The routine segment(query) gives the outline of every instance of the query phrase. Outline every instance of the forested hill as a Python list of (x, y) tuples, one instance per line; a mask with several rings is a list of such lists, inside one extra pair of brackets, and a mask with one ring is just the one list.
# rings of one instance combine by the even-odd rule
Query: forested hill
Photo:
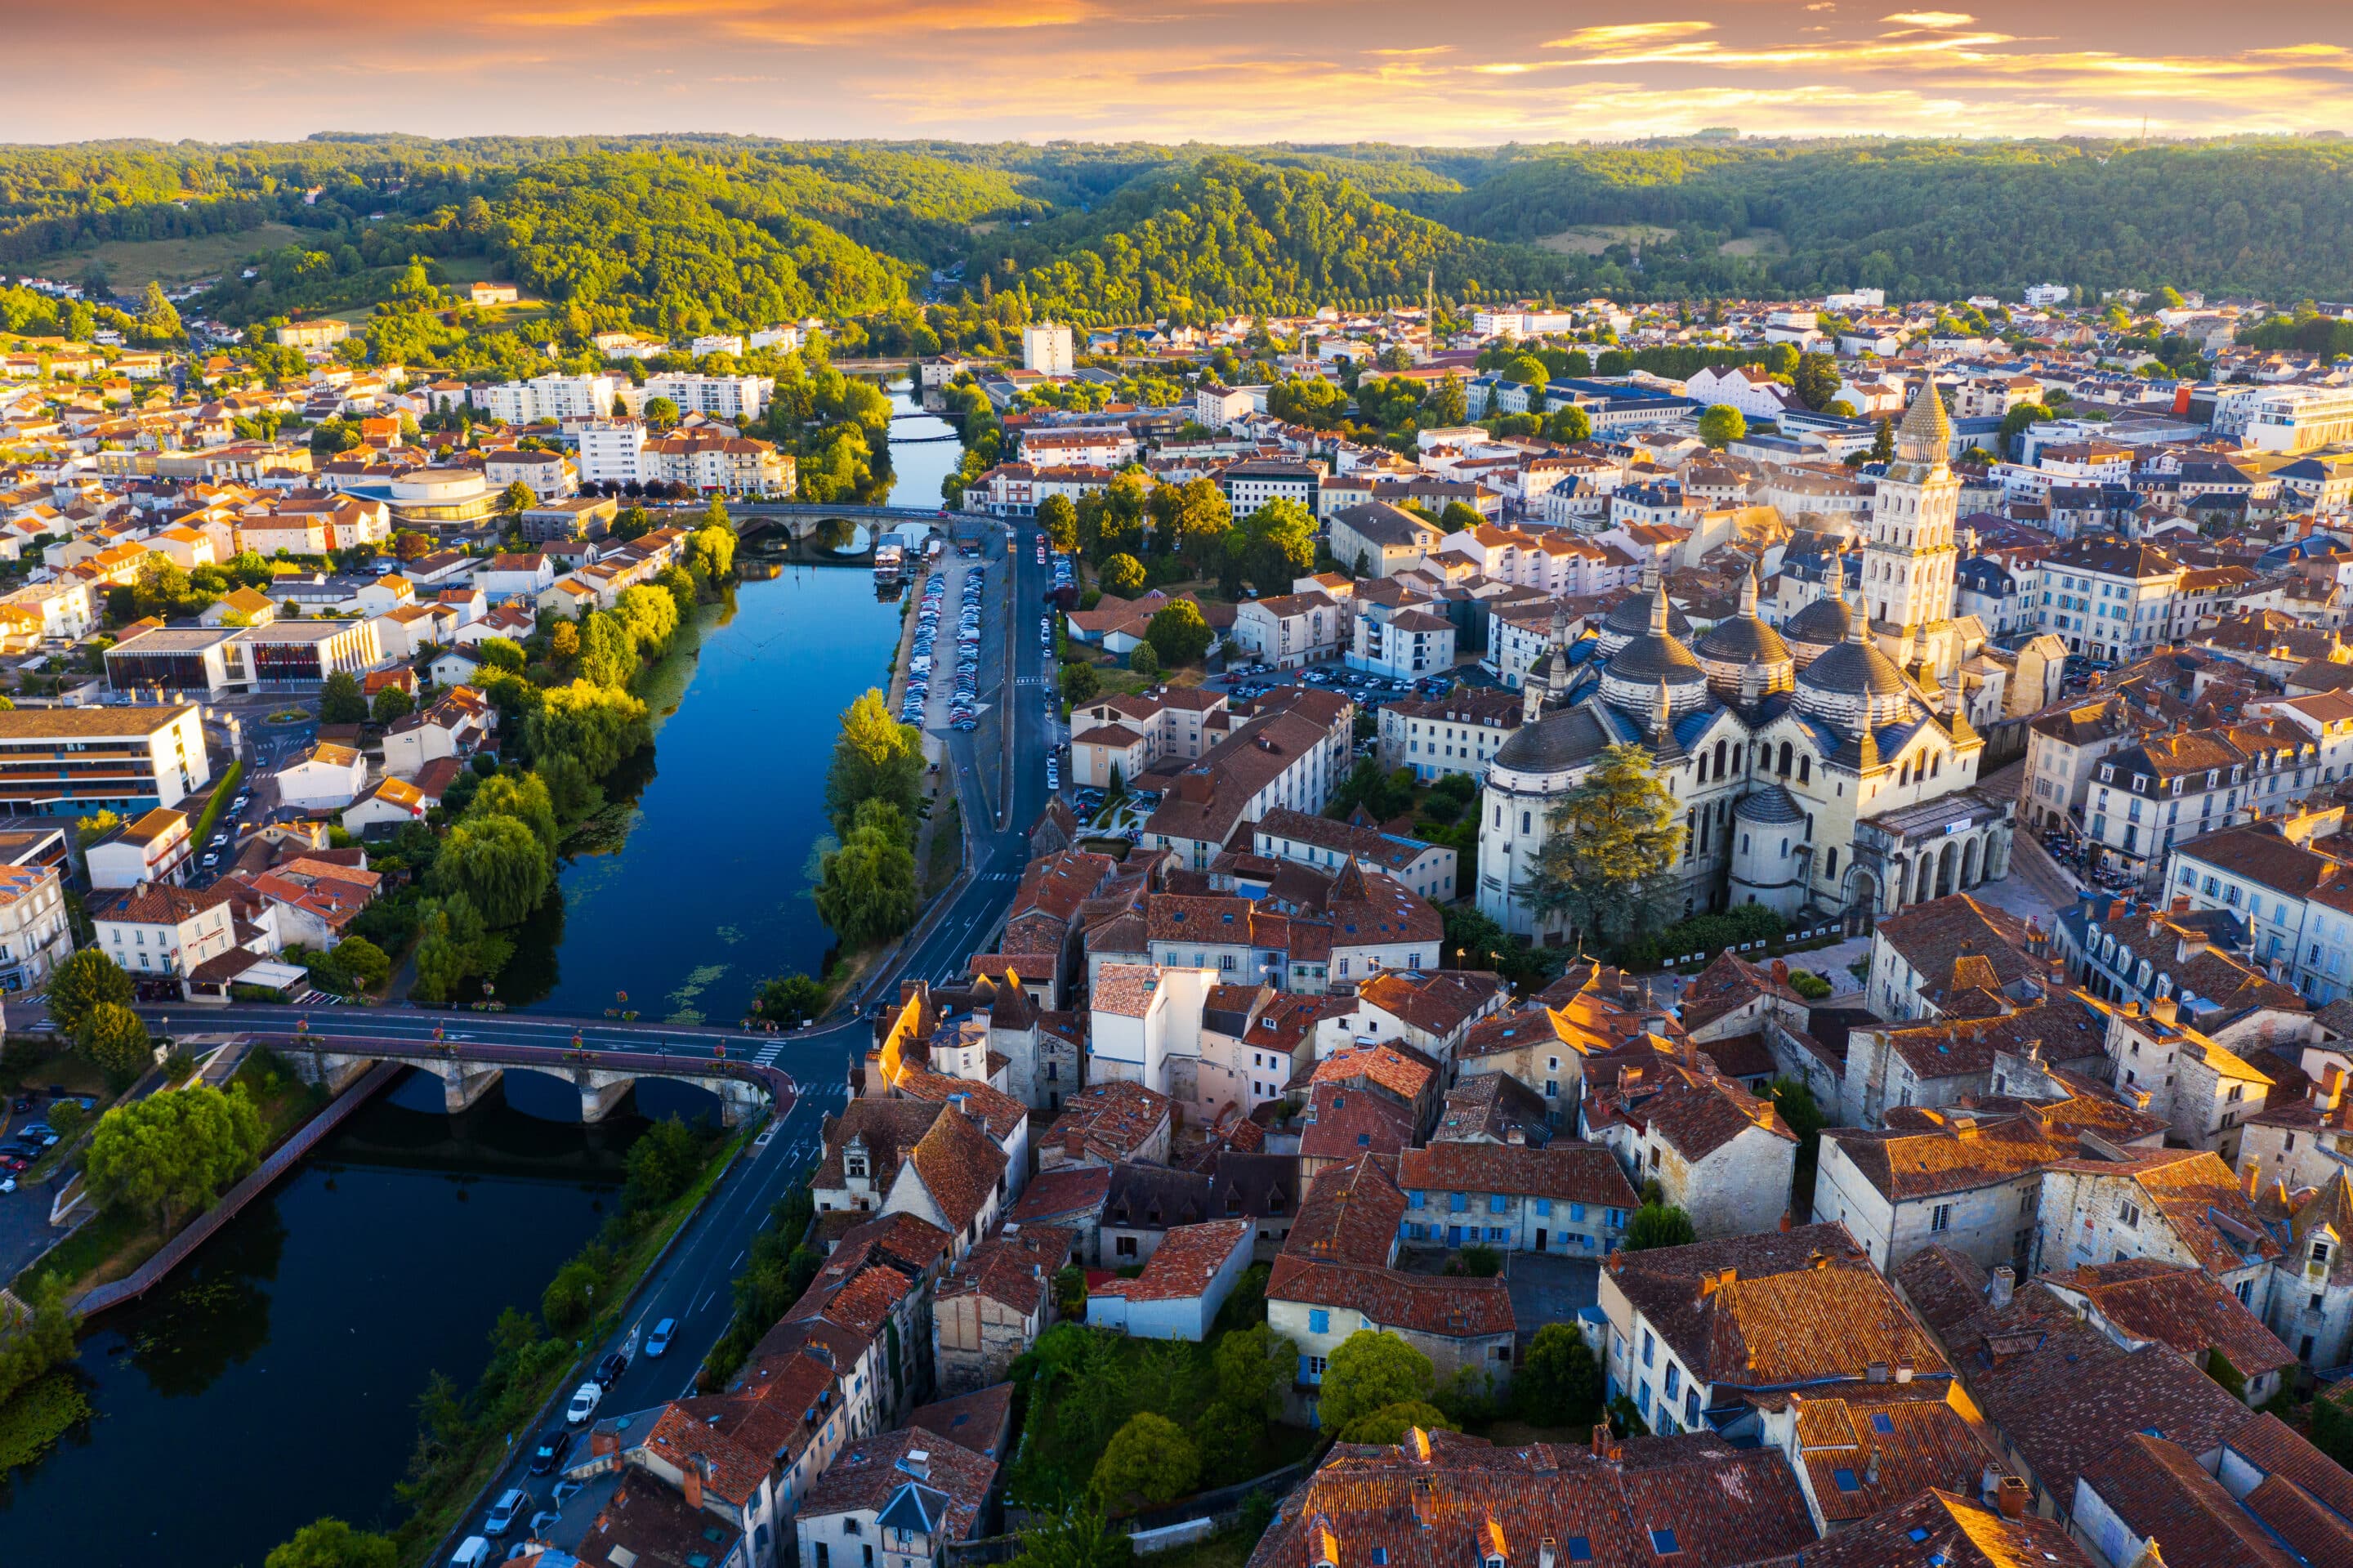
[(966, 276), (1003, 283), (1018, 280), (1038, 310), (1084, 324), (1157, 319), (1199, 320), (1221, 313), (1298, 313), (1326, 303), (1345, 306), (1405, 302), (1420, 296), (1431, 274), (1448, 296), (1551, 288), (1567, 274), (1560, 259), (1526, 247), (1493, 245), (1386, 205), (1335, 175), (1216, 156), (1182, 171), (1139, 180), (1092, 212), (1071, 213), (1030, 228), (986, 234), (975, 244)]
[[(1893, 298), (1950, 298), (2052, 281), (2103, 286), (2159, 284), (2282, 299), (2346, 297), (2353, 281), (2353, 142), (2310, 139), (2115, 147), (2073, 143), (1877, 143), (1567, 149), (1511, 162), (1461, 193), (1401, 198), (1461, 231), (1494, 239), (1536, 241), (1561, 235), (1619, 250), (1578, 262), (1579, 278), (1662, 294), (1803, 292), (1859, 286), (1884, 287)], [(1629, 266), (1631, 225), (1674, 230), (1641, 242), (1639, 273)]]

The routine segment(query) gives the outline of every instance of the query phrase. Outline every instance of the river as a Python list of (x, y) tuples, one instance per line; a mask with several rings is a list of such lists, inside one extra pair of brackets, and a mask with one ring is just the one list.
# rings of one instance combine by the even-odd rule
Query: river
[[(82, 1341), (76, 1367), (94, 1415), (44, 1458), (0, 1484), (0, 1564), (100, 1568), (167, 1561), (192, 1568), (258, 1568), (270, 1548), (322, 1513), (380, 1528), (397, 1520), (393, 1491), (417, 1436), (416, 1399), (435, 1370), (469, 1388), (488, 1359), (487, 1331), (505, 1307), (532, 1308), (559, 1265), (594, 1234), (620, 1181), (624, 1154), (650, 1115), (710, 1108), (693, 1091), (649, 1083), (628, 1112), (584, 1128), (569, 1085), (514, 1073), (459, 1117), (441, 1114), (438, 1079), (413, 1077), (353, 1117), (313, 1157), (236, 1219), (148, 1299), (107, 1315)], [(807, 895), (804, 866), (824, 826), (823, 781), (838, 714), (865, 688), (885, 683), (901, 620), (860, 569), (787, 567), (780, 577), (740, 584), (730, 605), (705, 614), (699, 649), (659, 699), (657, 743), (610, 785), (635, 814), (618, 847), (572, 857), (498, 985), (507, 1002), (592, 1015), (617, 1004), (617, 991), (648, 1017), (736, 1019), (769, 975), (818, 969), (832, 941)], [(961, 448), (944, 441), (896, 447), (892, 501), (932, 505)], [(894, 437), (940, 434), (946, 422), (924, 416), (895, 422)], [(901, 384), (893, 409), (919, 412)]]
[[(442, 1115), (438, 1079), (414, 1075), (354, 1115), (310, 1160), (240, 1215), (146, 1299), (106, 1315), (82, 1340), (75, 1367), (94, 1415), (43, 1459), (0, 1487), (0, 1561), (25, 1568), (130, 1568), (164, 1562), (197, 1568), (258, 1568), (271, 1547), (322, 1513), (383, 1528), (398, 1520), (392, 1487), (404, 1472), (417, 1433), (416, 1400), (436, 1370), (469, 1388), (488, 1359), (487, 1332), (506, 1305), (532, 1305), (561, 1263), (592, 1236), (619, 1189), (627, 1149), (648, 1123), (634, 1110), (584, 1128), (570, 1085), (518, 1073), (465, 1114)], [(691, 1092), (662, 1085), (641, 1092), (644, 1110), (661, 1112), (665, 1093), (691, 1114)]]

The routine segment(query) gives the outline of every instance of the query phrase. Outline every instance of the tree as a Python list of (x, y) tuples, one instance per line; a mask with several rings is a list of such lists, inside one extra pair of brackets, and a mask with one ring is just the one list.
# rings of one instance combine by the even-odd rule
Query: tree
[(90, 1148), (86, 1179), (92, 1195), (102, 1204), (119, 1204), (153, 1217), (165, 1231), (174, 1230), (180, 1216), (206, 1208), (230, 1185), (257, 1164), (264, 1139), (259, 1115), (240, 1084), (227, 1092), (205, 1086), (160, 1094), (109, 1110), (97, 1126)]
[(387, 684), (376, 693), (370, 713), (375, 724), (387, 726), (414, 712), (414, 700), (406, 690), (398, 685)]
[(1543, 362), (1531, 354), (1521, 354), (1512, 358), (1502, 366), (1502, 373), (1506, 378), (1541, 393), (1548, 384), (1550, 373)]
[(1239, 1411), (1269, 1421), (1280, 1414), (1283, 1389), (1293, 1377), (1299, 1351), (1293, 1340), (1275, 1333), (1263, 1320), (1248, 1329), (1229, 1333), (1218, 1341), (1213, 1359), (1219, 1400)]
[(1584, 408), (1569, 406), (1556, 409), (1546, 418), (1545, 431), (1548, 439), (1562, 443), (1582, 442), (1590, 440), (1592, 435), (1591, 418)]
[(1082, 705), (1100, 694), (1101, 679), (1092, 663), (1077, 662), (1063, 666), (1061, 670), (1061, 687), (1064, 697), (1073, 705)]
[(1123, 552), (1112, 556), (1103, 562), (1098, 573), (1098, 582), (1104, 592), (1128, 597), (1137, 594), (1145, 586), (1145, 575), (1141, 563), (1132, 555)]
[(525, 733), (529, 754), (537, 761), (565, 753), (575, 758), (593, 779), (603, 779), (623, 759), (651, 741), (646, 705), (625, 693), (575, 680), (570, 686), (550, 688), (527, 722)]
[(1574, 927), (1615, 943), (1643, 934), (1659, 921), (1659, 884), (1680, 847), (1682, 836), (1674, 799), (1661, 782), (1650, 756), (1638, 745), (1609, 746), (1584, 780), (1559, 799), (1548, 813), (1549, 836), (1537, 853), (1525, 891), (1538, 916), (1565, 916)]
[(518, 480), (509, 483), (500, 494), (499, 512), (506, 517), (511, 524), (519, 523), (522, 514), (539, 503), (537, 494), (529, 484)]
[(1869, 461), (1881, 463), (1891, 461), (1894, 454), (1894, 437), (1892, 418), (1883, 417), (1878, 421), (1869, 456)]
[(340, 725), (362, 723), (369, 717), (370, 708), (357, 679), (350, 672), (337, 671), (328, 676), (322, 688), (320, 706), (320, 721), (324, 724)]
[(1318, 1400), (1319, 1425), (1325, 1430), (1343, 1431), (1358, 1417), (1396, 1404), (1429, 1400), (1437, 1386), (1434, 1368), (1429, 1358), (1396, 1334), (1360, 1330), (1350, 1335), (1328, 1358)]
[(88, 1012), (76, 1033), (76, 1051), (104, 1073), (111, 1084), (128, 1085), (153, 1062), (153, 1046), (143, 1022), (128, 1006), (103, 1001)]
[(1591, 1426), (1601, 1407), (1602, 1380), (1594, 1356), (1576, 1324), (1554, 1321), (1539, 1328), (1513, 1382), (1512, 1393), (1521, 1417), (1535, 1425), (1562, 1427)]
[(1153, 644), (1147, 641), (1140, 641), (1128, 654), (1128, 667), (1131, 672), (1146, 676), (1157, 675), (1162, 669), (1161, 660)]
[(1031, 1515), (1036, 1521), (1020, 1536), (1021, 1551), (1012, 1561), (1012, 1568), (1127, 1568), (1134, 1559), (1132, 1542), (1127, 1532), (1111, 1530), (1103, 1510), (1090, 1502), (1065, 1502), (1060, 1511)]
[(1160, 549), (1181, 556), (1198, 569), (1210, 559), (1210, 552), (1232, 525), (1230, 508), (1224, 494), (1214, 481), (1204, 476), (1180, 484), (1163, 484), (1152, 492), (1146, 506), (1155, 527), (1155, 541)]
[(521, 646), (509, 638), (492, 636), (480, 639), (475, 644), (475, 653), (485, 668), (520, 673), (525, 669), (526, 658)]
[[(2033, 424), (2048, 420), (2052, 417), (2049, 408), (2040, 403), (2022, 403), (2009, 409), (2004, 416), (2000, 428), (2000, 449), (2004, 455), (2013, 456), (2017, 455), (2016, 439)], [(1892, 435), (1890, 440), (1892, 456)]]
[(1200, 1472), (1200, 1457), (1190, 1438), (1172, 1420), (1146, 1410), (1133, 1415), (1115, 1434), (1094, 1467), (1088, 1487), (1092, 1495), (1108, 1510), (1139, 1502), (1149, 1507), (1166, 1503), (1192, 1490)]
[(400, 1553), (390, 1536), (355, 1530), (338, 1518), (323, 1517), (299, 1530), (295, 1535), (269, 1552), (263, 1568), (397, 1568)]
[(1689, 1245), (1697, 1239), (1689, 1214), (1680, 1207), (1647, 1201), (1630, 1218), (1620, 1246), (1627, 1252)]
[(59, 1033), (74, 1037), (92, 1010), (102, 1004), (126, 1005), (133, 999), (133, 985), (128, 975), (101, 950), (93, 947), (76, 950), (53, 970), (46, 997), (51, 1021)]
[(659, 431), (666, 431), (679, 424), (681, 416), (679, 405), (670, 397), (658, 396), (648, 399), (644, 406), (643, 416), (647, 424)]
[(578, 758), (562, 753), (542, 758), (533, 768), (534, 774), (541, 779), (559, 822), (568, 823), (580, 821), (603, 808), (604, 793)]
[(795, 973), (769, 980), (762, 988), (753, 1010), (760, 1018), (794, 1027), (818, 1019), (828, 1003), (829, 992), (821, 982), (803, 973)]
[(702, 1141), (675, 1112), (647, 1128), (628, 1152), (624, 1207), (639, 1212), (659, 1208), (673, 1201), (691, 1187), (702, 1164), (703, 1148)]
[(513, 817), (494, 813), (466, 818), (450, 830), (437, 857), (431, 874), (436, 888), (467, 896), (492, 929), (518, 924), (536, 906), (553, 874), (552, 856), (530, 826)]
[(1728, 404), (1717, 404), (1708, 408), (1701, 416), (1698, 428), (1701, 439), (1712, 449), (1720, 450), (1746, 434), (1746, 418), (1738, 408)]
[(1146, 638), (1166, 667), (1197, 662), (1207, 654), (1212, 633), (1198, 606), (1189, 599), (1176, 599), (1154, 615), (1147, 625)]
[(612, 613), (629, 631), (637, 648), (657, 657), (668, 645), (680, 626), (678, 602), (666, 588), (640, 584), (623, 589), (617, 597)]
[(1244, 568), (1262, 592), (1284, 591), (1292, 581), (1313, 571), (1316, 523), (1303, 504), (1286, 498), (1275, 498), (1261, 505), (1243, 521), (1240, 530), (1246, 541)]
[(1403, 1442), (1410, 1429), (1460, 1431), (1461, 1427), (1434, 1405), (1419, 1400), (1399, 1402), (1360, 1415), (1337, 1433), (1337, 1442), (1358, 1445), (1396, 1445)]
[(1429, 417), (1425, 428), (1450, 428), (1462, 425), (1468, 418), (1467, 390), (1461, 376), (1451, 372), (1443, 377), (1425, 406)]
[(859, 806), (855, 824), (836, 851), (822, 855), (816, 901), (820, 916), (846, 948), (862, 948), (898, 935), (913, 924), (918, 901), (914, 863), (905, 820), (892, 803), (871, 799)]
[(1818, 412), (1823, 410), (1837, 395), (1843, 379), (1834, 355), (1815, 352), (1803, 354), (1799, 358), (1793, 373), (1793, 389), (1808, 409)]
[(165, 295), (158, 281), (150, 280), (143, 295), (137, 328), (138, 336), (142, 343), (153, 346), (179, 342), (184, 334), (184, 325), (176, 309)]
[(361, 990), (371, 991), (382, 986), (389, 977), (392, 966), (389, 958), (380, 947), (364, 937), (351, 936), (339, 941), (331, 954), (336, 967)]
[(548, 786), (539, 775), (496, 772), (484, 779), (466, 810), (468, 821), (501, 814), (524, 823), (543, 848), (553, 854), (559, 842), (558, 818)]
[(860, 805), (869, 800), (886, 801), (910, 821), (916, 815), (925, 768), (920, 730), (898, 721), (881, 689), (868, 689), (843, 713), (826, 785), (827, 810), (835, 833), (846, 840)]
[(132, 589), (132, 604), (137, 615), (168, 619), (195, 614), (218, 596), (197, 591), (188, 573), (161, 552), (151, 552), (141, 561)]
[(601, 609), (589, 612), (580, 628), (579, 677), (596, 686), (617, 690), (625, 688), (640, 665), (637, 642), (627, 623), (615, 614)]
[(1038, 505), (1036, 516), (1052, 548), (1058, 551), (1068, 552), (1076, 548), (1078, 535), (1078, 520), (1076, 506), (1068, 496), (1058, 493), (1048, 497)]

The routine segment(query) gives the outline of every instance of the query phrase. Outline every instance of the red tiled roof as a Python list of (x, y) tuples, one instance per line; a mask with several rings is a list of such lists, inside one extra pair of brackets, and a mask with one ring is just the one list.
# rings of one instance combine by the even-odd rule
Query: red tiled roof
[(1400, 1158), (1398, 1184), (1409, 1191), (1517, 1194), (1631, 1211), (1640, 1201), (1609, 1151), (1596, 1145), (1563, 1140), (1540, 1148), (1503, 1144), (1435, 1142), (1423, 1149), (1407, 1150)]

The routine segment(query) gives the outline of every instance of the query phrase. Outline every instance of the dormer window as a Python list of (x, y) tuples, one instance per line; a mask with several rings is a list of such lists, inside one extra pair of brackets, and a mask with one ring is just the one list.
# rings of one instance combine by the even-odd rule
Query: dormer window
[(2113, 782), (2115, 776), (2115, 769), (2113, 765), (2103, 764), (2100, 770), (2100, 778), (2103, 782)]

